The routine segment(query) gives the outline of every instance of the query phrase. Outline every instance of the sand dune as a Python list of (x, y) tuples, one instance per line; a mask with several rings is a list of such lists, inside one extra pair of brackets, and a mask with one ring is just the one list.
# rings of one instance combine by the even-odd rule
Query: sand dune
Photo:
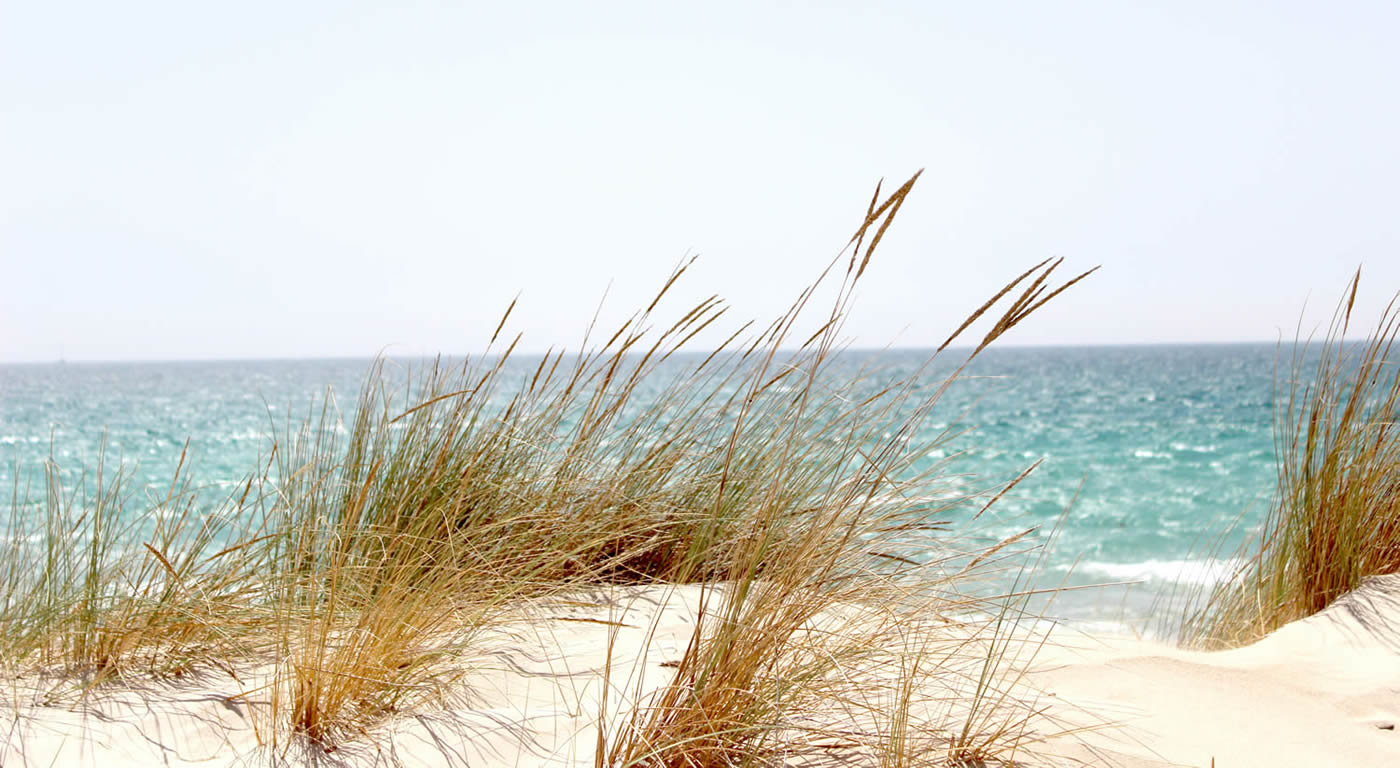
[[(182, 766), (295, 764), (352, 765), (563, 765), (592, 764), (609, 638), (614, 633), (609, 706), (669, 680), (668, 663), (679, 659), (695, 623), (696, 587), (670, 591), (655, 589), (612, 590), (536, 607), (533, 620), (503, 627), (486, 640), (479, 658), (465, 660), (461, 691), (430, 710), (397, 715), (371, 734), (329, 754), (317, 749), (270, 749), (256, 689), (268, 681), (271, 667), (164, 683), (105, 690), (78, 703), (36, 701), (37, 680), (10, 681), (10, 720), (0, 750), (2, 765)], [(1032, 724), (1030, 765), (1083, 764), (1140, 768), (1166, 766), (1387, 766), (1400, 763), (1400, 576), (1377, 578), (1318, 616), (1286, 626), (1253, 646), (1219, 653), (1191, 652), (1128, 638), (1083, 635), (1059, 628), (1032, 664), (1027, 679), (1047, 711)]]
[(1400, 638), (1400, 575), (1374, 578), (1320, 614), (1284, 627), (1254, 645), (1226, 652), (1194, 652), (1123, 638), (1092, 638), (1060, 632), (1038, 659), (1032, 681), (1061, 702), (1055, 712), (1067, 722), (1088, 727), (1114, 723), (1082, 734), (1087, 747), (1076, 754), (1097, 753), (1104, 764), (1137, 767), (1175, 765), (1233, 767), (1240, 766), (1400, 766)]

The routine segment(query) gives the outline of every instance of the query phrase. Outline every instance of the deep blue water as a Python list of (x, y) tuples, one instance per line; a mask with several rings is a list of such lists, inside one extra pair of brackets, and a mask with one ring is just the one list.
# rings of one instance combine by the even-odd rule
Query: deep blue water
[[(1211, 576), (1204, 548), (1230, 522), (1244, 513), (1244, 530), (1264, 513), (1275, 479), (1272, 415), (1274, 345), (1213, 345), (989, 349), (969, 372), (975, 377), (952, 389), (924, 425), (931, 436), (962, 419), (973, 429), (955, 445), (925, 457), (930, 464), (960, 450), (951, 482), (969, 489), (1007, 481), (1038, 458), (1041, 468), (1001, 503), (1001, 515), (986, 536), (1008, 535), (1038, 523), (1046, 532), (1068, 507), (1070, 511), (1040, 574), (1042, 583), (1140, 581), (1140, 586), (1073, 592), (1059, 598), (1052, 611), (1077, 620), (1140, 621), (1152, 607), (1152, 596), (1171, 581), (1201, 582)], [(328, 390), (342, 407), (351, 407), (370, 364), (368, 360), (304, 360), (116, 364), (84, 363), (0, 366), (0, 481), (5, 489), (38, 480), (37, 469), (49, 455), (69, 470), (93, 463), (105, 432), (109, 463), (119, 461), (134, 472), (134, 482), (156, 494), (167, 488), (186, 439), (189, 443), (188, 465), (202, 485), (231, 487), (254, 467), (275, 428), (304, 417)], [(851, 353), (851, 364), (876, 362), (889, 377), (908, 373), (925, 360), (926, 352)]]

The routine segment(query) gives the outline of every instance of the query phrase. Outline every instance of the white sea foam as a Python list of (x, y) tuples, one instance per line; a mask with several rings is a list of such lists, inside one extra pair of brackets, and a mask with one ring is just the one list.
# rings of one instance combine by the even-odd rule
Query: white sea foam
[(1217, 450), (1217, 446), (1213, 444), (1207, 445), (1192, 445), (1180, 442), (1173, 442), (1170, 446), (1172, 450), (1180, 452), (1208, 453), (1212, 453)]
[(1132, 563), (1119, 563), (1092, 561), (1079, 563), (1075, 568), (1078, 573), (1096, 576), (1102, 576), (1111, 581), (1158, 581), (1189, 585), (1209, 585), (1230, 578), (1243, 562), (1237, 559), (1209, 559), (1188, 559), (1150, 560)]
[(251, 440), (261, 440), (267, 438), (267, 431), (256, 429), (245, 429), (216, 435), (213, 439), (221, 443)]
[(1158, 452), (1147, 449), (1137, 449), (1133, 451), (1133, 457), (1142, 459), (1149, 458), (1172, 458), (1172, 454), (1164, 452)]

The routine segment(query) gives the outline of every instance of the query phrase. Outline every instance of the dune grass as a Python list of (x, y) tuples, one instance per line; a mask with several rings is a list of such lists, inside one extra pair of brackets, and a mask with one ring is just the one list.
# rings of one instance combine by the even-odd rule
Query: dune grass
[[(6, 530), (4, 563), (0, 568), (0, 665), (8, 674), (41, 673), (56, 680), (49, 693), (56, 697), (85, 692), (113, 678), (131, 674), (161, 677), (182, 675), (202, 666), (227, 664), (263, 626), (257, 611), (248, 606), (263, 595), (258, 586), (264, 567), (247, 543), (224, 547), (218, 543), (251, 532), (231, 514), (242, 505), (238, 495), (206, 510), (183, 474), (185, 459), (163, 495), (136, 499), (126, 470), (108, 468), (105, 451), (100, 452), (93, 471), (65, 481), (65, 473), (52, 459), (44, 465), (45, 486), (38, 503), (27, 503), (17, 488)], [(237, 493), (245, 500), (253, 487), (251, 479)]]
[(1341, 300), (1323, 341), (1296, 340), (1286, 378), (1275, 387), (1275, 440), (1279, 471), (1276, 495), (1259, 534), (1237, 554), (1243, 564), (1234, 577), (1215, 590), (1183, 625), (1184, 640), (1208, 647), (1230, 647), (1253, 642), (1286, 623), (1317, 613), (1371, 576), (1400, 571), (1400, 350), (1394, 348), (1400, 331), (1400, 308), (1393, 299), (1362, 342), (1347, 341), (1360, 280), (1359, 269)]
[[(774, 414), (755, 407), (786, 329), (781, 322), (731, 432), (730, 453), (751, 441), (740, 439), (747, 423), (766, 423), (761, 444), (773, 446), (751, 534), (713, 592), (672, 682), (636, 711), (627, 728), (599, 755), (598, 765), (714, 766), (802, 757), (834, 747), (881, 755), (883, 763), (976, 764), (1004, 753), (998, 741), (1016, 731), (1015, 718), (992, 727), (1007, 693), (988, 694), (987, 684), (1002, 679), (1004, 654), (997, 650), (1000, 611), (987, 622), (987, 605), (959, 595), (956, 580), (978, 566), (951, 542), (934, 539), (936, 555), (919, 563), (905, 558), (904, 535), (930, 526), (932, 509), (910, 501), (937, 483), (937, 477), (911, 475), (905, 470), (931, 448), (913, 441), (921, 422), (945, 389), (916, 393), (913, 379), (859, 403), (821, 397), (822, 372), (838, 340), (841, 314), (878, 238), (863, 253), (859, 248), (868, 229), (888, 224), (872, 201), (871, 213), (852, 241), (855, 246), (831, 322), (800, 348), (805, 354), (783, 368), (801, 377), (797, 393)], [(1056, 265), (1042, 265), (1020, 276), (982, 306), (942, 345), (945, 349), (975, 320), (1025, 281), (1027, 287), (1001, 311), (963, 365), (1046, 301), (1085, 275), (1047, 292), (1047, 280)], [(931, 695), (921, 669), (958, 688), (964, 710), (954, 719), (945, 708), (934, 714), (913, 705), (918, 697)], [(871, 678), (852, 671), (872, 665), (896, 665), (894, 695), (869, 708)], [(929, 624), (959, 614), (980, 617), (957, 625), (965, 634), (937, 630)], [(803, 436), (812, 430), (825, 431), (835, 426), (843, 438), (827, 446)], [(801, 721), (823, 710), (843, 712), (840, 724)], [(819, 626), (831, 610), (841, 614), (838, 630)], [(988, 564), (1007, 541), (977, 553)], [(887, 725), (863, 730), (853, 723), (875, 722), (887, 715)], [(941, 642), (955, 650), (941, 655), (931, 647)], [(954, 561), (964, 563), (961, 573), (943, 567)]]
[[(330, 397), (312, 418), (282, 427), (262, 465), (228, 498), (213, 506), (179, 477), (138, 516), (122, 482), (97, 473), (96, 493), (71, 493), (53, 465), (40, 510), (18, 500), (8, 542), (13, 555), (0, 569), (0, 659), (12, 674), (47, 674), (58, 690), (85, 694), (126, 675), (173, 675), (259, 663), (274, 664), (271, 682), (244, 695), (266, 699), (257, 723), (262, 742), (279, 749), (305, 742), (327, 750), (370, 733), (383, 719), (447, 695), (466, 673), (475, 638), (525, 600), (599, 584), (703, 584), (699, 623), (670, 683), (598, 714), (598, 765), (729, 765), (848, 750), (884, 765), (1011, 764), (1035, 709), (1017, 697), (1011, 629), (1020, 616), (1018, 598), (969, 594), (965, 583), (1027, 550), (1019, 537), (978, 547), (945, 533), (937, 515), (953, 506), (987, 510), (1007, 487), (981, 495), (955, 495), (937, 472), (914, 469), (934, 446), (919, 441), (920, 425), (967, 362), (1087, 273), (1053, 286), (1058, 261), (1036, 264), (978, 307), (938, 350), (941, 354), (980, 319), (989, 326), (949, 377), (929, 385), (925, 370), (884, 383), (835, 369), (844, 321), (871, 258), (918, 175), (881, 200), (879, 188), (847, 248), (768, 326), (739, 325), (711, 352), (684, 354), (699, 333), (714, 333), (727, 310), (716, 296), (687, 307), (668, 322), (657, 319), (688, 263), (677, 268), (647, 307), (576, 352), (550, 351), (525, 368), (515, 359), (507, 309), (483, 358), (417, 369), (401, 388), (376, 364), (348, 421)], [(45, 564), (36, 571), (20, 564), (37, 550)]]

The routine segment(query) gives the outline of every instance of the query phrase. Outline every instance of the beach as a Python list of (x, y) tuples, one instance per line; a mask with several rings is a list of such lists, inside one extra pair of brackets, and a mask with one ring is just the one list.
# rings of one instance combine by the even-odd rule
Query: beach
[(19, 4), (0, 26), (0, 254), (0, 766), (454, 766), (518, 768), (1375, 768), (1400, 764), (1400, 178), (1395, 78), (1400, 5), (878, 3), (874, 4), (443, 3)]
[[(4, 370), (20, 392), (4, 430), (15, 451), (58, 413), (91, 411), (79, 392), (105, 392), (127, 428), (113, 439), (53, 433), (47, 462), (17, 462), (0, 585), (0, 662), (11, 718), (0, 759), (18, 765), (470, 765), (707, 768), (752, 764), (910, 766), (1373, 766), (1400, 760), (1395, 744), (1397, 582), (1393, 521), (1400, 445), (1386, 429), (1400, 408), (1400, 377), (1387, 382), (1386, 338), (1362, 346), (1364, 375), (1350, 376), (1352, 344), (1294, 357), (1295, 382), (1316, 362), (1314, 382), (1279, 406), (1259, 348), (1151, 348), (982, 354), (989, 344), (1093, 269), (1065, 278), (1048, 259), (1006, 284), (948, 342), (993, 307), (997, 311), (978, 346), (909, 355), (870, 355), (841, 347), (840, 315), (861, 276), (853, 254), (829, 320), (795, 350), (783, 347), (804, 300), (749, 346), (685, 356), (688, 334), (724, 313), (708, 299), (657, 334), (646, 311), (633, 316), (597, 351), (511, 358), (514, 346), (474, 359), (370, 363), (353, 406), (329, 393), (300, 418), (263, 403), (268, 432), (231, 427), (223, 403), (249, 404), (240, 379), (276, 369), (299, 387), (323, 379), (324, 366), (176, 366), (188, 389), (172, 398), (164, 366)], [(1009, 368), (1021, 386), (983, 415), (985, 432), (963, 419)], [(1265, 516), (1236, 506), (1257, 497), (1272, 465), (1279, 481)], [(167, 461), (153, 476), (120, 453), (137, 445)], [(912, 178), (865, 220), (871, 228), (910, 191)], [(159, 412), (171, 428), (201, 433), (175, 453)], [(199, 460), (226, 448), (212, 477)]]
[(1100, 755), (1104, 766), (1379, 766), (1400, 764), (1400, 742), (1394, 729), (1400, 724), (1400, 576), (1377, 577), (1317, 615), (1284, 626), (1253, 645), (1226, 651), (1194, 652), (1128, 638), (1085, 637), (1047, 646), (1033, 679), (1055, 698), (1067, 721), (1084, 725), (1082, 755)]
[[(742, 749), (797, 764), (1101, 766), (1372, 766), (1399, 763), (1400, 577), (1379, 578), (1323, 611), (1239, 649), (1206, 653), (1172, 644), (1187, 601), (1230, 577), (1239, 564), (1190, 545), (1263, 484), (1267, 350), (1255, 346), (1234, 390), (1198, 391), (1191, 377), (1204, 363), (1223, 371), (1239, 366), (1240, 350), (1201, 348), (1077, 351), (1067, 356), (1020, 349), (989, 360), (986, 371), (1012, 370), (1005, 394), (983, 379), (981, 444), (964, 456), (951, 444), (914, 457), (936, 472), (972, 463), (1004, 474), (1033, 455), (1013, 447), (1031, 445), (1071, 465), (994, 499), (1009, 509), (922, 541), (913, 581), (957, 588), (881, 613), (911, 586), (871, 573), (870, 594), (819, 595), (820, 571), (786, 563), (793, 581), (781, 599), (727, 612), (730, 584), (677, 581), (645, 564), (667, 539), (619, 538), (590, 555), (596, 563), (574, 576), (576, 555), (562, 552), (594, 537), (632, 537), (663, 519), (618, 511), (616, 501), (582, 502), (573, 492), (531, 501), (500, 523), (484, 517), (463, 541), (477, 549), (546, 525), (580, 525), (562, 541), (521, 537), (519, 552), (546, 564), (517, 571), (533, 587), (480, 587), (469, 570), (440, 584), (446, 594), (485, 594), (488, 606), (451, 617), (452, 600), (417, 608), (416, 550), (406, 550), (363, 577), (372, 591), (399, 590), (411, 605), (366, 603), (344, 618), (288, 611), (286, 618), (210, 605), (215, 624), (190, 626), (181, 616), (202, 609), (195, 593), (122, 607), (125, 573), (143, 574), (145, 595), (167, 590), (156, 560), (177, 580), (232, 585), (227, 600), (278, 603), (262, 585), (263, 562), (274, 562), (298, 600), (338, 600), (335, 587), (299, 580), (302, 568), (272, 550), (218, 571), (228, 540), (256, 552), (264, 538), (243, 501), (199, 515), (231, 527), (208, 537), (170, 528), (163, 546), (98, 560), (115, 628), (73, 625), (100, 645), (105, 633), (132, 650), (78, 651), (56, 630), (23, 653), (58, 653), (70, 666), (17, 665), (5, 679), (9, 725), (0, 750), (4, 765), (467, 765), (546, 766), (650, 764), (644, 742), (666, 728), (648, 719), (668, 685), (696, 688), (696, 668), (744, 664), (694, 651), (728, 620), (779, 620), (786, 633), (752, 666), (776, 669), (775, 680), (744, 678), (757, 691), (782, 691), (782, 675), (803, 673), (802, 654), (831, 653), (818, 675), (842, 678), (839, 684), (801, 683), (802, 697), (754, 718), (792, 730), (774, 746), (749, 738)], [(154, 504), (132, 518), (158, 534), (172, 507), (259, 487), (314, 502), (321, 485), (287, 486), (271, 471), (241, 487), (231, 474), (266, 437), (239, 405), (250, 375), (292, 399), (334, 374), (353, 385), (359, 363), (202, 365), (180, 371), (193, 390), (168, 396), (162, 366), (12, 370), (11, 420), (84, 421), (93, 407), (122, 415), (112, 446), (158, 457), (156, 468), (134, 478)], [(891, 523), (858, 523), (864, 506), (848, 501), (781, 536), (805, 537), (838, 568), (858, 575), (871, 552), (845, 543), (845, 526), (882, 541), (879, 531), (928, 520), (930, 503), (960, 494), (990, 507), (971, 478), (951, 473), (929, 496), (881, 495)], [(170, 467), (170, 431), (194, 427), (196, 458), (215, 458), (212, 470), (194, 468), (204, 489), (166, 493), (162, 474), (186, 471), (184, 454)], [(346, 532), (336, 507), (286, 508), (282, 530), (329, 526), (379, 551), (384, 522)], [(426, 623), (432, 626), (356, 655), (337, 651), (362, 628)], [(470, 450), (445, 442), (405, 476), (436, 477), (443, 461), (468, 471)], [(48, 533), (41, 536), (64, 566), (53, 572), (80, 584), (86, 556)], [(333, 584), (356, 548), (324, 541), (320, 573)], [(303, 728), (295, 702), (330, 700), (325, 735)], [(50, 523), (96, 540), (101, 526), (50, 507)], [(105, 399), (44, 400), (54, 391), (78, 393), (95, 379), (118, 388)], [(61, 431), (54, 458), (65, 461), (101, 450)], [(615, 568), (619, 551), (663, 578), (650, 586)], [(201, 392), (216, 395), (208, 424), (187, 422)], [(885, 355), (888, 381), (911, 375), (910, 355)], [(288, 465), (341, 467), (339, 454), (327, 449)], [(1080, 388), (1108, 371), (1119, 377), (1110, 397)], [(443, 413), (421, 412), (424, 430), (458, 419), (449, 401)], [(340, 696), (334, 680), (362, 681), (366, 702)], [(498, 373), (517, 388), (534, 361)], [(1004, 596), (1026, 587), (1053, 600), (1022, 602)], [(755, 558), (749, 578), (760, 588), (772, 567)], [(579, 513), (541, 516), (537, 509), (582, 504)], [(937, 444), (948, 425), (935, 420), (921, 428)], [(88, 600), (76, 591), (56, 603), (63, 612)], [(1073, 471), (1098, 471), (1101, 479), (1083, 488)], [(159, 640), (166, 625), (185, 638), (168, 647)], [(860, 367), (843, 362), (830, 376), (853, 378)], [(729, 558), (723, 536), (706, 558)], [(479, 575), (492, 583), (503, 575), (485, 562)], [(192, 643), (192, 663), (180, 661), (180, 642)], [(738, 633), (740, 643), (759, 640), (759, 628)], [(808, 601), (812, 614), (780, 617)], [(665, 386), (638, 397), (660, 403)], [(964, 407), (955, 389), (945, 411)], [(450, 656), (433, 655), (437, 634)]]
[(874, 3), (870, 4), (444, 3), (18, 4), (0, 26), (0, 255), (0, 766), (456, 766), (518, 768), (1239, 768), (1400, 766), (1400, 156), (1397, 148), (1400, 5)]
[[(615, 736), (625, 705), (668, 681), (695, 625), (699, 587), (605, 590), (531, 608), (538, 616), (502, 629), (483, 644), (480, 658), (464, 660), (462, 676), (436, 705), (390, 715), (383, 723), (330, 753), (305, 744), (259, 745), (258, 723), (267, 668), (207, 673), (180, 680), (108, 686), (81, 701), (40, 705), (24, 700), (25, 681), (7, 681), (17, 708), (0, 752), (4, 765), (170, 766), (279, 764), (572, 766), (594, 764), (599, 712), (612, 713), (605, 739)], [(1040, 712), (1026, 722), (1016, 766), (1102, 765), (1129, 768), (1264, 766), (1383, 766), (1400, 760), (1400, 577), (1378, 578), (1319, 615), (1286, 626), (1255, 645), (1225, 652), (1192, 652), (1129, 637), (1095, 636), (1060, 627), (1025, 662), (1027, 676), (1018, 693)], [(835, 742), (804, 757), (820, 765), (851, 758)], [(608, 705), (601, 701), (607, 674)]]

